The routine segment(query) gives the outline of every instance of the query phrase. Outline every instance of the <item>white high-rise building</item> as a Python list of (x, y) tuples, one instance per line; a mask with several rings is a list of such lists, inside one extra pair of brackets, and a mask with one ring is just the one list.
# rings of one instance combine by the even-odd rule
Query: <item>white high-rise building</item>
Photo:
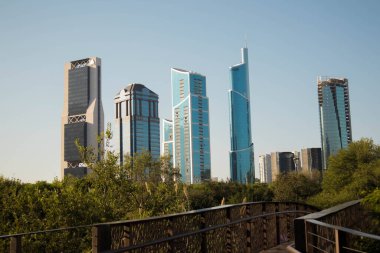
[(272, 177), (271, 160), (271, 156), (270, 154), (266, 154), (264, 155), (260, 155), (259, 158), (259, 165), (260, 177), (260, 181), (263, 183), (268, 183), (272, 182)]

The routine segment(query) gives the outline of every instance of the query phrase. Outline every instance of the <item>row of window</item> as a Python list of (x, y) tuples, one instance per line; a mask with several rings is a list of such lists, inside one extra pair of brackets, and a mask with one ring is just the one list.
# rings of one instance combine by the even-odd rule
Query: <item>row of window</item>
[(158, 101), (150, 101), (139, 99), (131, 99), (133, 100), (128, 100), (117, 103), (115, 103), (115, 117), (116, 119), (120, 118), (124, 116), (136, 116), (134, 115), (143, 116), (157, 118), (158, 118)]

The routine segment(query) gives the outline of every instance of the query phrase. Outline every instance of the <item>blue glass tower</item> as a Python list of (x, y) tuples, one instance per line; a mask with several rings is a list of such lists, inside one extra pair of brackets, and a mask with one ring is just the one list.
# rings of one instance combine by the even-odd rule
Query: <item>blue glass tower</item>
[(149, 151), (154, 159), (158, 159), (160, 155), (160, 122), (158, 114), (158, 95), (143, 85), (134, 83), (129, 85), (120, 91), (114, 98), (115, 108), (115, 130), (116, 150), (118, 150), (120, 155), (120, 163), (123, 163), (124, 154), (128, 154), (132, 156), (136, 153), (140, 153), (143, 151)]
[(318, 77), (318, 84), (319, 110), (320, 120), (322, 151), (322, 157), (323, 169), (327, 169), (329, 156), (337, 153), (341, 149), (346, 148), (352, 140), (352, 135), (350, 111), (349, 97), (348, 84), (348, 80), (344, 78), (338, 78)]
[(197, 73), (175, 68), (171, 68), (172, 99), (173, 111), (174, 149), (173, 158), (175, 167), (180, 170), (183, 182), (190, 184), (210, 180), (210, 172), (211, 164), (210, 160), (209, 121), (209, 109), (208, 98), (206, 95), (206, 77)]
[(243, 183), (252, 182), (254, 181), (254, 155), (251, 131), (250, 96), (249, 80), (248, 57), (248, 48), (241, 48), (242, 59), (242, 63), (230, 67), (231, 83), (231, 90), (228, 91), (230, 114), (230, 176), (231, 180)]

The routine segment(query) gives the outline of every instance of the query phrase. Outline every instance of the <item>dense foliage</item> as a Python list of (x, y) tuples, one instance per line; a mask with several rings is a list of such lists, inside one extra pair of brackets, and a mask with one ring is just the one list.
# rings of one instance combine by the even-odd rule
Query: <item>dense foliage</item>
[[(23, 183), (18, 180), (0, 177), (0, 235), (29, 232), (91, 224), (110, 221), (150, 217), (219, 205), (223, 203), (239, 203), (243, 201), (264, 200), (271, 200), (272, 194), (266, 184), (244, 185), (233, 183), (222, 183), (212, 182), (196, 185), (186, 185), (181, 182), (179, 173), (173, 168), (169, 157), (162, 157), (156, 160), (147, 152), (125, 157), (122, 167), (118, 162), (119, 157), (113, 152), (108, 150), (102, 152), (103, 159), (97, 160), (93, 150), (78, 145), (83, 161), (94, 172), (83, 178), (65, 177), (63, 181), (56, 180), (51, 183), (44, 182), (28, 183)], [(77, 231), (59, 232), (29, 236), (23, 238), (23, 246), (27, 252), (74, 252), (90, 250), (91, 240), (90, 228), (84, 228)], [(0, 252), (8, 251), (9, 240), (0, 240)], [(109, 141), (106, 137), (106, 148)]]
[(343, 149), (336, 155), (330, 157), (327, 171), (323, 174), (322, 188), (322, 192), (308, 200), (308, 203), (316, 205), (322, 208), (333, 206), (337, 204), (357, 199), (364, 198), (366, 199), (365, 203), (374, 208), (380, 208), (375, 204), (380, 202), (380, 197), (378, 193), (380, 185), (380, 146), (374, 144), (372, 140), (368, 139), (361, 139), (361, 140), (351, 143), (347, 149)]
[[(111, 151), (103, 151), (101, 160), (97, 161), (92, 150), (79, 146), (83, 161), (94, 171), (89, 176), (80, 179), (68, 176), (63, 181), (23, 183), (18, 180), (0, 177), (0, 235), (83, 225), (103, 222), (147, 217), (180, 212), (226, 204), (254, 201), (288, 201), (305, 202), (323, 208), (358, 198), (364, 198), (363, 203), (374, 211), (380, 214), (380, 147), (374, 144), (372, 140), (363, 139), (353, 143), (346, 149), (331, 157), (328, 170), (322, 175), (316, 171), (310, 175), (294, 173), (280, 175), (277, 181), (269, 185), (256, 182), (249, 185), (227, 182), (208, 182), (200, 184), (188, 185), (181, 183), (180, 176), (177, 170), (172, 168), (169, 157), (162, 157), (155, 161), (148, 152), (125, 157), (123, 166), (118, 165), (118, 156)], [(56, 251), (72, 252), (89, 250), (91, 237), (89, 228), (76, 231), (53, 233), (49, 236), (41, 235), (28, 236), (23, 239), (30, 252), (58, 252)], [(9, 241), (0, 239), (0, 251), (5, 251)], [(106, 138), (106, 148), (109, 140)]]

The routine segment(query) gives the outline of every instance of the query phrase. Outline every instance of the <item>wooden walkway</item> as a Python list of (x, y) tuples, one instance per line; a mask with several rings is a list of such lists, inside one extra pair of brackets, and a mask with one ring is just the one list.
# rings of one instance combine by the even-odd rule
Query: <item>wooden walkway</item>
[(292, 248), (290, 248), (287, 246), (294, 244), (292, 243), (284, 243), (286, 244), (282, 244), (270, 249), (259, 252), (262, 253), (294, 253), (299, 252)]

